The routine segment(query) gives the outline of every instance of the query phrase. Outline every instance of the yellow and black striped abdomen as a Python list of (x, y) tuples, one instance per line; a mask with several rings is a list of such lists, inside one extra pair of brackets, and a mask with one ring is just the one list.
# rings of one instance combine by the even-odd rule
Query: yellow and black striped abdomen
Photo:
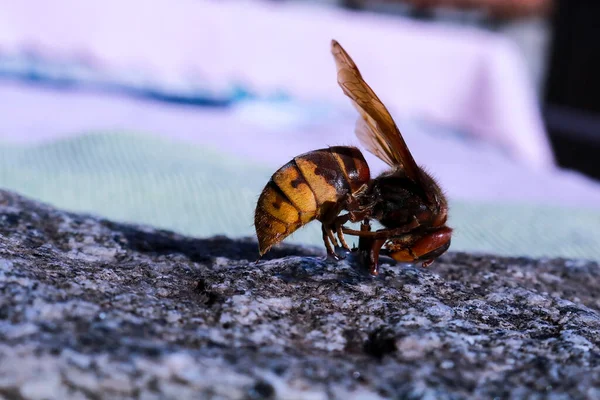
[(275, 172), (263, 190), (259, 198), (255, 212), (255, 226), (261, 256), (275, 244), (281, 241), (302, 226), (315, 219), (320, 219), (330, 210), (338, 210), (340, 201), (349, 193), (354, 193), (370, 180), (369, 168), (361, 152), (355, 147), (339, 146), (312, 151), (298, 156)]

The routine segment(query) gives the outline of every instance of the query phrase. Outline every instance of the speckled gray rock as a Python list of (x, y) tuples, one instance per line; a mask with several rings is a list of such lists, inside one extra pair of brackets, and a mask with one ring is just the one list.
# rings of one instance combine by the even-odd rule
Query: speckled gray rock
[(600, 276), (598, 263), (557, 260), (533, 260), (448, 253), (429, 268), (384, 264), (381, 278), (371, 278), (348, 262), (325, 261), (320, 250), (281, 245), (256, 265), (256, 243), (251, 240), (235, 241), (225, 238), (193, 239), (166, 232), (69, 213), (0, 190), (0, 398), (13, 399), (187, 399), (210, 398), (254, 399), (399, 398), (455, 399), (462, 398), (600, 398), (600, 298)]

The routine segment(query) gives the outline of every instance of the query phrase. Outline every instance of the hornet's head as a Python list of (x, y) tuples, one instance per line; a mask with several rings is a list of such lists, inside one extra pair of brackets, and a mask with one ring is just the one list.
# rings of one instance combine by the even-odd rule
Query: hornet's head
[(433, 261), (447, 251), (451, 243), (451, 239), (452, 229), (445, 226), (437, 228), (420, 233), (411, 233), (399, 238), (391, 239), (386, 246), (387, 254), (396, 261), (409, 263), (422, 262), (424, 267), (431, 265)]

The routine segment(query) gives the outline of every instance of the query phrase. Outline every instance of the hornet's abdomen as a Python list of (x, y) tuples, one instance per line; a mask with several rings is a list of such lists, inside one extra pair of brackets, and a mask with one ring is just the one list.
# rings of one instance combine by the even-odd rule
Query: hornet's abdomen
[(275, 244), (281, 241), (302, 226), (315, 219), (319, 220), (332, 212), (338, 213), (343, 205), (339, 203), (349, 193), (354, 193), (371, 180), (369, 168), (361, 152), (356, 147), (337, 146), (309, 152), (298, 156), (275, 172), (263, 190), (259, 198), (255, 212), (255, 227), (259, 244), (259, 251), (262, 256)]

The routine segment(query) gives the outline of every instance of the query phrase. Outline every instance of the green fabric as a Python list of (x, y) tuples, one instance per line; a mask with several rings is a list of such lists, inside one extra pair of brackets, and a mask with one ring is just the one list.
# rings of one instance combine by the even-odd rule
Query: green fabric
[[(18, 145), (0, 142), (0, 186), (69, 210), (89, 212), (117, 220), (147, 224), (199, 237), (220, 234), (236, 237), (254, 235), (253, 212), (258, 195), (274, 170), (186, 143), (175, 142), (147, 135), (101, 133), (80, 136), (37, 145)], [(559, 256), (592, 259), (600, 259), (600, 212), (595, 210), (573, 209), (522, 204), (495, 204), (469, 203), (451, 200), (450, 224), (455, 230), (451, 250), (470, 251), (523, 256)], [(313, 222), (288, 238), (288, 242), (321, 245), (320, 226)]]

